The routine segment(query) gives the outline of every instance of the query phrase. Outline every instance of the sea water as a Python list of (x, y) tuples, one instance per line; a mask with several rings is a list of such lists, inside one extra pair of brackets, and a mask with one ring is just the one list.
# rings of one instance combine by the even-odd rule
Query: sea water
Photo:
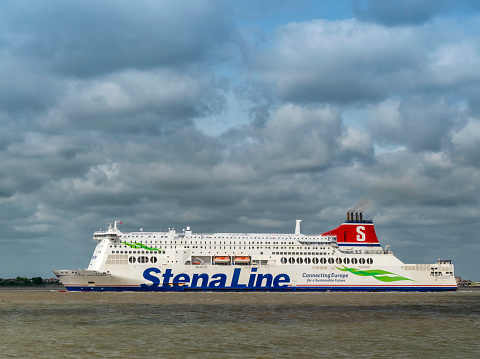
[(472, 358), (480, 357), (480, 291), (463, 291), (439, 293), (282, 293), (277, 292), (245, 293), (238, 292), (152, 293), (68, 293), (55, 290), (0, 290), (0, 358), (288, 358)]

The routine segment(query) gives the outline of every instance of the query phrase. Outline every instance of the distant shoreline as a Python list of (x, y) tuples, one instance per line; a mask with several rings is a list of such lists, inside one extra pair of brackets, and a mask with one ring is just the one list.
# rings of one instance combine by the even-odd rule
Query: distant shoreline
[(29, 291), (31, 290), (36, 291), (34, 290), (40, 291), (45, 290), (43, 291), (57, 290), (61, 291), (66, 289), (63, 285), (53, 284), (47, 284), (43, 285), (32, 285), (26, 286), (16, 285), (4, 286), (0, 286), (0, 291), (16, 290)]

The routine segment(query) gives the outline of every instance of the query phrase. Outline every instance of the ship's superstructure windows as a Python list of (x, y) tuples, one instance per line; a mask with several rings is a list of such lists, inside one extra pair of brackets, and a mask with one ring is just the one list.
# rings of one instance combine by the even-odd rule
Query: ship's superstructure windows
[(148, 257), (144, 256), (140, 256), (139, 258), (138, 256), (138, 262), (141, 263), (148, 263), (149, 260)]

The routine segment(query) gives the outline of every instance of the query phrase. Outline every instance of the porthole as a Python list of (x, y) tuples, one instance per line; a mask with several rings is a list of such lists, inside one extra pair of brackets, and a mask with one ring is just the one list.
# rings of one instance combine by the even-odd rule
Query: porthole
[(148, 257), (144, 256), (140, 256), (138, 259), (138, 262), (141, 263), (148, 263), (149, 260)]
[(290, 264), (294, 264), (295, 262), (295, 258), (291, 257), (290, 256), (289, 261)]
[(319, 263), (319, 259), (315, 257), (316, 258), (313, 258), (312, 262), (313, 260), (313, 264), (318, 264)]
[(330, 264), (334, 264), (335, 263), (334, 258), (328, 258), (328, 263)]
[(340, 258), (336, 258), (336, 263), (338, 264), (342, 264), (342, 259)]
[(300, 257), (297, 258), (297, 263), (300, 264), (304, 263), (303, 262), (303, 259)]
[(305, 263), (306, 264), (310, 264), (311, 263), (311, 259), (307, 257), (307, 258), (304, 259)]
[(157, 262), (157, 258), (153, 256), (150, 258), (150, 260), (152, 263), (156, 263)]
[(130, 257), (129, 258), (129, 262), (131, 263), (135, 263), (136, 262), (136, 258), (132, 256)]
[(321, 265), (322, 264), (326, 264), (327, 261), (326, 258), (322, 257), (320, 260)]
[(364, 258), (360, 258), (359, 261), (360, 264), (365, 264), (365, 259)]
[(283, 257), (282, 256), (281, 261), (282, 264), (286, 264), (287, 262), (287, 258)]
[(353, 262), (351, 263), (356, 265), (358, 261), (357, 262), (357, 258), (352, 258), (351, 262)]
[(344, 258), (343, 261), (344, 264), (349, 264), (350, 263), (350, 259), (348, 258)]
[(372, 258), (368, 258), (367, 260), (367, 264), (372, 264), (373, 262)]

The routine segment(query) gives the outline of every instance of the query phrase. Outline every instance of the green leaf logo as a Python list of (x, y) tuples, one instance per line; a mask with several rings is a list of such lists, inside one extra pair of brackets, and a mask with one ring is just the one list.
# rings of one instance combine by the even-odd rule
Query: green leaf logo
[(378, 269), (370, 270), (362, 270), (355, 268), (348, 268), (343, 265), (343, 268), (335, 267), (342, 271), (347, 271), (355, 275), (362, 276), (369, 276), (373, 277), (378, 280), (384, 282), (392, 282), (405, 280), (414, 281), (414, 280), (404, 277), (394, 273)]
[(158, 249), (149, 247), (143, 244), (136, 242), (129, 243), (125, 242), (121, 242), (121, 243), (126, 245), (132, 248), (137, 249), (144, 249), (152, 251), (165, 252), (162, 250)]

